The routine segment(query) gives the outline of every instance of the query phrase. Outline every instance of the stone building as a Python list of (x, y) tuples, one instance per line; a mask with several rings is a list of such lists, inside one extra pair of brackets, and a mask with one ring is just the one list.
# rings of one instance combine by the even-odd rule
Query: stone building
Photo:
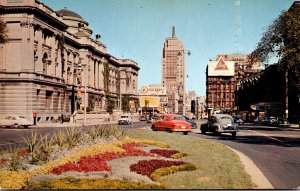
[(227, 55), (217, 55), (216, 60), (208, 62), (206, 73), (206, 107), (208, 114), (212, 114), (214, 112), (220, 112), (231, 113), (238, 110), (237, 104), (236, 93), (236, 87), (238, 82), (246, 76), (251, 75), (259, 71), (259, 67), (258, 62), (251, 67), (250, 67), (247, 61), (247, 56), (240, 54), (231, 54)]
[(169, 113), (185, 113), (184, 101), (185, 99), (185, 78), (186, 74), (185, 67), (185, 50), (182, 42), (176, 37), (175, 32), (175, 27), (173, 27), (172, 33), (172, 37), (165, 39), (163, 50), (162, 67), (162, 85), (166, 88), (168, 99), (167, 109)]
[(108, 107), (112, 107), (112, 109), (117, 109), (119, 102), (119, 95), (127, 94), (137, 101), (137, 93), (138, 72), (139, 68), (136, 62), (129, 59), (119, 59), (107, 53), (106, 47), (100, 40), (100, 35), (97, 34), (95, 38), (92, 37), (93, 32), (88, 23), (78, 14), (67, 9), (55, 11), (44, 4), (36, 0), (0, 0), (0, 15), (7, 25), (9, 41), (5, 44), (0, 46), (0, 115), (9, 114), (20, 114), (32, 118), (32, 113), (37, 112), (39, 122), (49, 121), (63, 114), (70, 115), (86, 106), (88, 112), (94, 112), (105, 113)]

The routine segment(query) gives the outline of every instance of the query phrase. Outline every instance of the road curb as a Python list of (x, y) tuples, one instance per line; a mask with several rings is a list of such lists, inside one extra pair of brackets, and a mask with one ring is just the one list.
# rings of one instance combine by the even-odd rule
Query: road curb
[(229, 148), (235, 152), (239, 157), (244, 166), (245, 170), (250, 176), (252, 181), (255, 185), (254, 189), (274, 189), (274, 188), (261, 171), (254, 163), (251, 159), (242, 153), (232, 148), (227, 146)]

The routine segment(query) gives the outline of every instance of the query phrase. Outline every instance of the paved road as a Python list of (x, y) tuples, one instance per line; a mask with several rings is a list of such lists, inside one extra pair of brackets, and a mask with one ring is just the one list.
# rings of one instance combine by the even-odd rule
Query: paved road
[[(55, 125), (57, 124), (46, 124), (45, 126), (29, 128), (29, 129), (6, 128), (0, 129), (0, 151), (3, 150), (9, 150), (10, 145), (14, 145), (17, 144), (21, 147), (25, 147), (25, 143), (23, 139), (24, 135), (31, 137), (31, 133), (32, 131), (36, 131), (40, 132), (41, 135), (50, 134), (57, 130), (65, 130), (65, 126), (69, 123), (66, 123), (62, 125), (58, 123), (56, 127)], [(119, 127), (124, 128), (139, 128), (147, 126), (146, 122), (142, 122), (138, 121), (133, 123), (133, 125), (119, 125)], [(78, 127), (86, 130), (90, 128), (89, 126), (84, 126), (86, 127)], [(72, 124), (68, 124), (70, 125), (72, 125)]]
[(300, 185), (300, 129), (270, 127), (262, 126), (240, 126), (240, 131), (236, 138), (232, 138), (231, 135), (222, 134), (221, 136), (216, 136), (212, 134), (208, 133), (205, 135), (199, 134), (200, 131), (196, 132), (196, 136), (200, 136), (202, 138), (216, 141), (229, 146), (243, 153), (253, 160), (257, 166), (264, 174), (276, 190), (277, 189), (289, 189), (298, 188)]

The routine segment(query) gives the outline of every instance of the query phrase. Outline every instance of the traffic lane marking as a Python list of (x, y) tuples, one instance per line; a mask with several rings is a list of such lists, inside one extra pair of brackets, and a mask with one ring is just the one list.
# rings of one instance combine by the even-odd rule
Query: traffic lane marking
[(281, 143), (283, 143), (285, 142), (281, 140), (267, 135), (259, 132), (253, 131), (255, 130), (249, 130), (257, 134), (265, 137), (269, 139), (271, 139), (277, 141)]

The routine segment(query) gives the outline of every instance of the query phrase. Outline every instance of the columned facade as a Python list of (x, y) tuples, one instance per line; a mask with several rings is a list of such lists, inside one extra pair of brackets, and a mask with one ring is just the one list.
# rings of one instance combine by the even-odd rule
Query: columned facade
[[(5, 44), (0, 46), (0, 115), (9, 114), (20, 114), (32, 119), (32, 112), (37, 112), (38, 122), (50, 121), (56, 118), (62, 114), (70, 115), (86, 106), (89, 112), (106, 112), (106, 98), (118, 103), (117, 75), (124, 70), (128, 70), (129, 78), (134, 79), (129, 81), (128, 92), (133, 96), (137, 95), (137, 91), (129, 88), (137, 87), (137, 79), (139, 67), (134, 61), (130, 62), (124, 61), (118, 59), (112, 60), (113, 56), (107, 53), (106, 47), (100, 40), (100, 35), (96, 35), (96, 38), (92, 38), (93, 31), (89, 28), (89, 24), (78, 14), (66, 9), (55, 11), (38, 1), (34, 0), (12, 1), (4, 0), (0, 2), (0, 8), (1, 18), (5, 21), (7, 25), (9, 41)], [(104, 65), (108, 63), (108, 74), (107, 78), (105, 76)], [(107, 90), (104, 84), (107, 79)]]

